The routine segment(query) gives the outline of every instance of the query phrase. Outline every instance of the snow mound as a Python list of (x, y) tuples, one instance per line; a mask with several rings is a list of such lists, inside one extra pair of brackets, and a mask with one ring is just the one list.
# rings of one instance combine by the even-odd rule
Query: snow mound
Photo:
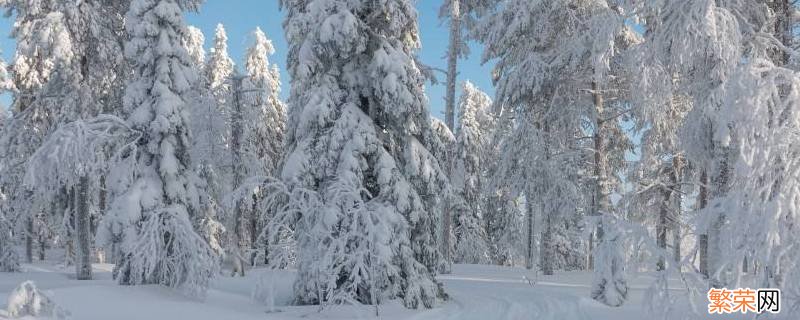
[(9, 296), (7, 306), (7, 313), (10, 318), (20, 318), (26, 316), (31, 316), (65, 320), (70, 318), (70, 313), (66, 310), (58, 306), (49, 295), (42, 291), (40, 291), (32, 281), (25, 281), (18, 286)]

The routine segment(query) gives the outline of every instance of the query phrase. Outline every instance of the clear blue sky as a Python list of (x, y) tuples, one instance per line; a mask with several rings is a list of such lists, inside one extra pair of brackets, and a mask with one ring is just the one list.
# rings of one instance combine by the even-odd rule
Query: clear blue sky
[[(206, 48), (211, 45), (216, 23), (223, 23), (226, 27), (229, 39), (229, 52), (235, 61), (241, 62), (244, 52), (251, 40), (250, 34), (256, 27), (260, 27), (274, 43), (277, 52), (270, 58), (273, 63), (278, 63), (282, 72), (283, 92), (284, 98), (288, 92), (289, 77), (286, 71), (286, 52), (287, 46), (281, 25), (284, 15), (278, 8), (277, 0), (239, 0), (235, 1), (215, 0), (207, 0), (198, 13), (192, 13), (187, 16), (187, 22), (200, 28), (206, 36)], [(419, 54), (424, 63), (442, 69), (446, 67), (446, 52), (448, 40), (447, 25), (440, 22), (438, 18), (438, 10), (442, 0), (417, 0), (422, 46)], [(493, 97), (493, 90), (490, 78), (491, 65), (480, 65), (481, 47), (472, 43), (472, 55), (467, 59), (461, 60), (459, 66), (459, 81), (470, 80)], [(0, 48), (6, 61), (10, 62), (14, 49), (14, 40), (9, 37), (12, 21), (8, 18), (0, 18)], [(443, 118), (444, 95), (444, 85), (427, 86), (431, 115)], [(10, 98), (6, 95), (0, 98), (0, 104), (8, 106)], [(439, 74), (439, 80), (444, 83), (445, 75)]]

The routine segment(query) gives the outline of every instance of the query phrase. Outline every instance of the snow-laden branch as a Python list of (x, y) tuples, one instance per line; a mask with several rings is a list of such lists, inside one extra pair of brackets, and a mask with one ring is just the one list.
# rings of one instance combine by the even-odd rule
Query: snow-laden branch
[(63, 186), (68, 186), (76, 184), (79, 178), (105, 171), (121, 154), (135, 151), (136, 146), (135, 142), (141, 137), (141, 133), (128, 126), (124, 120), (112, 115), (101, 115), (94, 118), (75, 121), (62, 126), (54, 132), (30, 158), (28, 164), (23, 183), (31, 189), (42, 190), (53, 190)]

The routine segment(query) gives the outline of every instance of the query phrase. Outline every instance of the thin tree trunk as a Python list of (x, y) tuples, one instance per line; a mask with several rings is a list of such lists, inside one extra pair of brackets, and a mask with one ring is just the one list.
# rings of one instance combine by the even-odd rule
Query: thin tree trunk
[[(667, 230), (669, 203), (669, 196), (670, 192), (666, 190), (662, 193), (664, 193), (664, 198), (660, 206), (658, 222), (656, 229), (657, 238), (656, 238), (658, 247), (666, 252), (667, 244)], [(657, 268), (658, 271), (664, 270), (666, 267), (666, 258), (662, 255), (658, 257)]]
[[(594, 155), (593, 172), (595, 181), (594, 184), (594, 192), (592, 200), (590, 214), (599, 220), (595, 234), (597, 242), (602, 242), (604, 233), (603, 230), (602, 215), (608, 212), (608, 208), (606, 187), (606, 174), (605, 151), (602, 141), (603, 129), (603, 125), (602, 115), (604, 111), (604, 100), (599, 86), (596, 82), (592, 82), (593, 98), (597, 114), (597, 118), (595, 122), (595, 131), (593, 136), (594, 150)], [(590, 257), (590, 265), (593, 270), (594, 264), (593, 257)], [(590, 243), (590, 248), (597, 247)], [(590, 241), (595, 240), (590, 237)]]
[(534, 219), (533, 200), (531, 196), (526, 196), (527, 222), (527, 232), (526, 265), (527, 270), (533, 269), (534, 265), (534, 228), (535, 230)]
[[(554, 254), (552, 248), (552, 220), (553, 212), (547, 211), (546, 203), (540, 201), (541, 212), (544, 225), (542, 229), (540, 244), (540, 264), (544, 275), (554, 275), (554, 268), (553, 264)], [(546, 164), (550, 162), (549, 126), (546, 121), (543, 121), (542, 129), (545, 136), (543, 150)], [(548, 182), (544, 181), (541, 192), (543, 195), (549, 190)]]
[(67, 231), (65, 235), (65, 251), (64, 262), (65, 266), (72, 266), (75, 262), (74, 256), (75, 252), (73, 247), (74, 243), (76, 207), (76, 194), (75, 187), (70, 187), (67, 192), (67, 201), (66, 203), (68, 207), (65, 211), (66, 227)]
[[(699, 234), (698, 242), (699, 252), (699, 271), (707, 278), (709, 277), (708, 262), (708, 235), (706, 230)], [(708, 180), (706, 171), (705, 170), (701, 173), (700, 182), (700, 187), (698, 197), (698, 211), (703, 210), (707, 207), (708, 201)]]
[[(793, 14), (793, 5), (791, 4), (792, 0), (773, 0), (768, 1), (768, 5), (775, 15), (775, 22), (773, 28), (773, 33), (776, 39), (785, 46), (790, 47), (792, 44), (793, 36), (792, 32)], [(789, 53), (785, 50), (778, 49), (773, 50), (772, 57), (773, 62), (778, 66), (784, 66), (789, 60)]]
[(75, 211), (75, 245), (77, 246), (76, 259), (76, 275), (78, 280), (88, 280), (92, 279), (92, 269), (91, 262), (92, 258), (91, 241), (91, 228), (89, 206), (89, 178), (85, 176), (80, 178), (77, 188)]
[[(107, 194), (106, 185), (106, 178), (104, 175), (99, 178), (98, 208), (98, 210), (101, 216), (105, 215), (106, 209)], [(107, 258), (106, 247), (95, 248), (96, 263), (106, 263)], [(98, 226), (99, 228), (99, 223), (92, 223), (92, 240), (96, 237)]]
[[(256, 265), (257, 252), (256, 250), (259, 235), (258, 220), (256, 213), (258, 212), (257, 208), (258, 204), (258, 197), (255, 193), (251, 196), (252, 204), (250, 210), (250, 241), (253, 248), (251, 256), (251, 265), (254, 266)], [(264, 250), (265, 257), (265, 261), (267, 261), (266, 253), (268, 255), (268, 249), (266, 245)]]
[[(711, 286), (717, 288), (723, 287), (728, 279), (726, 274), (732, 270), (727, 269), (722, 271), (723, 266), (720, 260), (722, 259), (722, 243), (725, 239), (721, 237), (722, 233), (722, 229), (726, 221), (725, 217), (722, 212), (716, 210), (712, 213), (712, 220), (708, 232), (708, 269), (711, 281)], [(711, 195), (714, 200), (723, 197), (728, 191), (729, 186), (730, 164), (730, 151), (724, 147), (719, 155), (721, 159), (719, 165), (719, 169), (716, 173), (712, 181)]]
[[(241, 90), (241, 86), (242, 78), (236, 77), (233, 80), (233, 103), (234, 109), (232, 117), (231, 144), (233, 167), (233, 189), (241, 187), (244, 177), (242, 161), (241, 139), (243, 135), (242, 121)], [(245, 276), (243, 253), (248, 250), (246, 240), (243, 236), (243, 232), (247, 230), (245, 227), (250, 221), (245, 215), (242, 201), (237, 201), (234, 210), (234, 222), (235, 226), (233, 231), (234, 243), (237, 252), (233, 258), (237, 260), (234, 264), (235, 268), (234, 273), (238, 271), (239, 275), (243, 277)]]
[(588, 236), (588, 247), (587, 266), (587, 270), (594, 270), (594, 264), (593, 253), (595, 240), (595, 236), (594, 232), (590, 232)]
[(681, 248), (682, 236), (681, 227), (682, 205), (682, 189), (681, 185), (683, 173), (683, 158), (680, 154), (673, 158), (673, 181), (672, 179), (673, 187), (672, 196), (674, 200), (674, 205), (675, 215), (672, 220), (673, 248), (673, 260), (680, 269), (680, 262), (682, 259)]
[(542, 271), (543, 275), (554, 275), (554, 268), (553, 264), (554, 254), (552, 248), (552, 220), (550, 214), (544, 214), (544, 224), (541, 237), (540, 251)]
[(33, 217), (28, 217), (26, 224), (27, 224), (26, 229), (25, 243), (26, 253), (26, 260), (29, 264), (33, 262), (33, 242), (34, 224)]
[(443, 263), (441, 273), (444, 274), (448, 274), (452, 272), (452, 264), (451, 241), (452, 219), (451, 213), (451, 209), (449, 205), (449, 199), (445, 199), (443, 208), (442, 213), (442, 243), (441, 247)]
[(447, 86), (446, 91), (445, 122), (449, 129), (454, 132), (455, 116), (455, 91), (457, 79), (457, 61), (459, 56), (459, 52), (462, 40), (461, 37), (461, 23), (460, 0), (450, 0), (450, 35), (448, 53)]
[(611, 220), (606, 218), (611, 216), (611, 205), (609, 197), (610, 192), (609, 183), (608, 152), (604, 143), (607, 125), (603, 119), (605, 114), (603, 96), (598, 83), (592, 81), (592, 89), (596, 112), (596, 117), (594, 131), (594, 158), (595, 192), (593, 204), (593, 214), (598, 220), (597, 232), (598, 246), (594, 249), (602, 248), (611, 252), (604, 252), (605, 259), (602, 266), (596, 265), (591, 293), (592, 298), (609, 306), (621, 306), (627, 298), (628, 287), (624, 277), (624, 263), (617, 254), (618, 246), (617, 239), (613, 238), (607, 239), (608, 235), (605, 223)]
[(46, 259), (46, 240), (44, 236), (40, 235), (39, 238), (39, 260), (41, 261), (45, 261)]
[[(448, 55), (447, 83), (445, 100), (445, 123), (452, 132), (455, 132), (455, 93), (457, 77), (457, 68), (458, 52), (461, 40), (460, 13), (460, 0), (450, 0), (450, 29)], [(442, 213), (442, 259), (444, 260), (442, 273), (449, 274), (452, 268), (451, 236), (452, 228), (452, 214), (448, 198), (446, 199)]]

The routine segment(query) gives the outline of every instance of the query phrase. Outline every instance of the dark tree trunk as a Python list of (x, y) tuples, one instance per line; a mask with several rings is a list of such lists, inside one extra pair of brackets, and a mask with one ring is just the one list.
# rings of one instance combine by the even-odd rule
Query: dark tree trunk
[(91, 263), (92, 259), (91, 227), (89, 207), (89, 178), (85, 176), (80, 178), (76, 195), (75, 214), (75, 244), (77, 248), (75, 266), (76, 264), (76, 275), (78, 280), (88, 280), (92, 279), (92, 267)]

